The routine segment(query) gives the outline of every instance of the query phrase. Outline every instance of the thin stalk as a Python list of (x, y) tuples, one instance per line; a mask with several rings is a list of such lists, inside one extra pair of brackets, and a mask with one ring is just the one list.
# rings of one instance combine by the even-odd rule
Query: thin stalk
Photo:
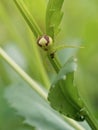
[[(0, 47), (0, 55), (13, 69), (27, 82), (32, 88), (33, 89), (44, 99), (47, 100), (47, 96), (46, 92), (43, 91), (43, 89), (41, 89), (37, 83), (25, 72), (9, 57), (4, 50)], [(72, 120), (70, 120), (70, 119), (66, 117), (65, 120), (74, 128), (78, 130), (86, 130), (76, 122)]]
[(57, 73), (58, 73), (61, 67), (61, 66), (56, 56), (53, 58), (52, 59), (49, 53), (48, 55), (49, 61), (50, 61), (53, 67)]
[[(41, 30), (33, 17), (28, 10), (23, 1), (24, 0), (19, 1), (21, 0), (14, 0), (15, 3), (22, 14), (27, 23), (32, 31), (35, 37), (38, 38), (38, 36), (42, 35), (43, 34)], [(39, 70), (42, 76), (41, 78), (43, 81), (46, 88), (49, 88), (50, 85), (49, 80), (44, 67), (43, 66), (42, 62), (41, 61), (40, 55), (37, 49), (33, 49), (34, 52), (38, 60), (37, 59), (38, 63), (38, 65), (42, 68)], [(32, 46), (32, 48), (31, 49), (35, 47), (31, 42)], [(32, 63), (32, 60), (31, 61)]]
[(92, 112), (91, 114), (88, 110), (85, 117), (85, 118), (88, 123), (92, 129), (93, 130), (98, 130), (98, 123), (97, 123), (95, 118), (92, 114)]
[(38, 84), (25, 72), (11, 59), (1, 47), (0, 49), (0, 54), (3, 59), (17, 72), (30, 86), (42, 97), (46, 100), (47, 100), (47, 94), (42, 90), (44, 89), (40, 88)]
[(43, 34), (41, 30), (37, 24), (35, 20), (28, 10), (23, 1), (24, 0), (14, 0), (14, 1), (21, 13), (28, 24), (29, 26), (36, 38), (39, 38), (37, 37)]

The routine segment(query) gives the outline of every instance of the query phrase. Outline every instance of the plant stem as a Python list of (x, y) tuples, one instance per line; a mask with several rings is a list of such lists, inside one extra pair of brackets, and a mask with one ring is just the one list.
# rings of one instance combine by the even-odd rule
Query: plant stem
[(37, 24), (34, 18), (33, 17), (30, 13), (22, 0), (14, 0), (14, 1), (21, 13), (28, 24), (29, 26), (36, 38), (38, 38), (38, 36), (43, 34), (41, 30)]
[(38, 84), (25, 72), (11, 59), (1, 47), (0, 50), (0, 54), (3, 59), (17, 72), (30, 86), (38, 93), (39, 93), (41, 97), (43, 97), (46, 101), (47, 99), (47, 94), (42, 90), (44, 89), (40, 88)]
[(92, 129), (93, 130), (98, 130), (98, 122), (97, 124), (95, 117), (91, 114), (93, 113), (91, 113), (88, 111), (87, 110), (85, 118), (88, 123)]
[(48, 55), (49, 60), (51, 63), (56, 72), (57, 73), (58, 73), (61, 67), (61, 65), (56, 55), (52, 58), (51, 57), (51, 56), (48, 52), (47, 56)]

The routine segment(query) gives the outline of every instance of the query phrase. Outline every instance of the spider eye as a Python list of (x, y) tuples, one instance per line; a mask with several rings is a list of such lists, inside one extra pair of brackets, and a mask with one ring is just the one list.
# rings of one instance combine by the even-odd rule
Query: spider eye
[(52, 38), (50, 36), (44, 35), (45, 36), (40, 36), (37, 41), (37, 44), (42, 48), (47, 51), (49, 50), (49, 48), (53, 43)]

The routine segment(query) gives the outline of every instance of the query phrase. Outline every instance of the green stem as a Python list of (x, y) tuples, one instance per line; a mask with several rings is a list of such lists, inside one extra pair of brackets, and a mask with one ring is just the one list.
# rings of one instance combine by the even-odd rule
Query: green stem
[(29, 26), (36, 38), (39, 38), (37, 37), (43, 34), (41, 30), (37, 24), (35, 20), (28, 10), (23, 1), (21, 0), (14, 0), (14, 1), (21, 13), (28, 24)]
[(55, 56), (54, 58), (51, 58), (50, 54), (48, 54), (49, 61), (50, 61), (53, 67), (57, 73), (58, 73), (61, 67), (61, 66), (56, 55)]
[(93, 130), (98, 130), (98, 122), (97, 124), (95, 117), (91, 114), (93, 113), (91, 113), (88, 111), (87, 110), (85, 118), (88, 123), (92, 129)]
[(38, 93), (39, 93), (41, 97), (43, 97), (46, 101), (47, 99), (47, 94), (42, 90), (44, 89), (40, 88), (38, 84), (25, 72), (11, 59), (1, 47), (0, 50), (0, 54), (3, 59), (17, 72), (30, 86)]

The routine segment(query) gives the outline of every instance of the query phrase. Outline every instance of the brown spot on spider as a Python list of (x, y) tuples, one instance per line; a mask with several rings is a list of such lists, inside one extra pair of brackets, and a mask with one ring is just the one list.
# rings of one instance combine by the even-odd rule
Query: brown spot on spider
[(50, 36), (44, 35), (42, 36), (40, 36), (37, 40), (37, 42), (38, 46), (39, 46), (45, 50), (46, 51), (48, 51), (50, 46), (51, 46), (53, 42), (52, 43), (52, 38)]

